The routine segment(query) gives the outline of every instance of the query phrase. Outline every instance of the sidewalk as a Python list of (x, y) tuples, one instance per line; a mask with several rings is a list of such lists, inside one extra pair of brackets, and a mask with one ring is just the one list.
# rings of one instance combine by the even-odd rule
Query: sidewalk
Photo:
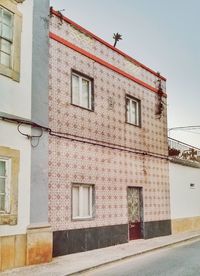
[(24, 276), (61, 276), (74, 274), (82, 272), (87, 270), (93, 268), (120, 260), (140, 254), (176, 244), (183, 242), (195, 240), (200, 239), (200, 231), (190, 232), (184, 233), (161, 237), (145, 240), (135, 240), (128, 243), (100, 249), (79, 253), (64, 256), (60, 257), (54, 258), (52, 262), (47, 264), (37, 265), (26, 267), (14, 269), (6, 272), (1, 273), (1, 275)]

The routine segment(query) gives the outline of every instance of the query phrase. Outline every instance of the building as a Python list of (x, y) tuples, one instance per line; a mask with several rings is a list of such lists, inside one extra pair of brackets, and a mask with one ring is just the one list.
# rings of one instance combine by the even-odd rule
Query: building
[(49, 126), (51, 130), (49, 138), (49, 219), (53, 232), (53, 256), (56, 256), (99, 248), (126, 242), (131, 239), (148, 238), (171, 234), (171, 228), (167, 128), (167, 118), (165, 78), (72, 21), (51, 8), (50, 33), (49, 107)]
[(3, 99), (0, 103), (0, 247), (1, 271), (15, 267), (51, 261), (52, 255), (56, 256), (98, 248), (126, 242), (131, 239), (156, 237), (171, 234), (171, 228), (167, 130), (166, 90), (165, 85), (166, 79), (159, 74), (119, 50), (52, 9), (49, 14), (49, 0), (12, 0), (1, 0), (0, 8), (0, 92)]
[(170, 188), (171, 208), (172, 230), (173, 233), (177, 233), (181, 232), (199, 230), (200, 228), (200, 205), (199, 201), (200, 193), (200, 149), (176, 140), (169, 137), (169, 153), (170, 163), (169, 167), (170, 177)]
[(0, 0), (0, 94), (1, 98), (0, 105), (0, 206), (0, 270), (42, 262), (51, 260), (52, 242), (52, 235), (50, 227), (48, 223), (48, 174), (47, 170), (48, 162), (48, 134), (45, 132), (37, 143), (41, 134), (41, 129), (37, 129), (32, 122), (48, 126), (48, 39), (49, 31), (48, 27), (49, 13), (49, 5), (48, 0), (24, 0)]

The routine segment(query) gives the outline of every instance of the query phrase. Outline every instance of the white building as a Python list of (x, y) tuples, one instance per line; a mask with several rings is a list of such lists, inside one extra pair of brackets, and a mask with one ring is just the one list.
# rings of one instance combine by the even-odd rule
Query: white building
[(31, 138), (31, 135), (39, 135), (35, 132), (41, 133), (41, 129), (34, 130), (30, 126), (29, 122), (33, 122), (44, 125), (48, 123), (47, 115), (48, 103), (48, 21), (49, 4), (47, 0), (0, 0), (0, 120), (0, 238), (0, 250), (1, 262), (0, 271), (6, 269), (50, 260), (51, 256), (51, 233), (48, 224), (48, 203), (48, 185), (47, 170), (42, 166), (47, 166), (47, 135), (43, 134), (41, 138)]
[(170, 163), (169, 167), (170, 185), (171, 212), (172, 226), (172, 233), (175, 233), (188, 231), (199, 230), (200, 228), (200, 200), (199, 202), (200, 194), (200, 158), (199, 160), (200, 149), (194, 147), (173, 139), (170, 139), (169, 142), (170, 147), (169, 148)]

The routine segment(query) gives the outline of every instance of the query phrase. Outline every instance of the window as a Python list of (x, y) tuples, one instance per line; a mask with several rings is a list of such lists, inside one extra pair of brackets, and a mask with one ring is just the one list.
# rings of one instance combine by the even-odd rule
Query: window
[(17, 224), (17, 216), (18, 196), (18, 182), (19, 166), (20, 154), (18, 150), (0, 146), (0, 225), (7, 224), (9, 225), (13, 225)]
[(0, 213), (9, 213), (10, 209), (10, 172), (11, 162), (10, 164), (10, 159), (0, 158)]
[(11, 67), (11, 52), (13, 41), (13, 14), (7, 10), (1, 7), (0, 8), (0, 63), (8, 67)]
[(72, 218), (75, 219), (83, 219), (92, 218), (93, 216), (93, 193), (94, 187), (93, 185), (79, 184), (73, 184), (72, 189)]
[(140, 126), (140, 120), (141, 122), (140, 113), (140, 100), (127, 96), (126, 97), (126, 119), (127, 123), (134, 124), (132, 125)]
[(93, 109), (92, 104), (92, 79), (89, 78), (82, 75), (78, 73), (73, 71), (72, 74), (72, 104), (91, 110)]
[(0, 74), (4, 75), (13, 79), (14, 80), (19, 81), (20, 61), (20, 54), (21, 32), (21, 26), (22, 22), (21, 13), (17, 9), (17, 3), (20, 1), (2, 0), (0, 2)]

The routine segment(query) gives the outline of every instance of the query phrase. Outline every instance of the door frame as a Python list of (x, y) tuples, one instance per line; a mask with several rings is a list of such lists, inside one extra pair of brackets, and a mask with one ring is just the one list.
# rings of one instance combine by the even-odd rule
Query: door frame
[[(128, 206), (128, 189), (131, 188), (135, 188), (139, 189), (139, 199), (141, 208), (140, 209), (141, 226), (141, 239), (145, 238), (144, 237), (144, 213), (143, 198), (143, 187), (141, 186), (129, 186), (131, 185), (127, 186), (127, 214), (129, 217), (128, 211), (129, 213)], [(129, 225), (129, 219), (128, 222), (128, 240), (130, 241)], [(127, 218), (128, 220), (128, 217)]]

